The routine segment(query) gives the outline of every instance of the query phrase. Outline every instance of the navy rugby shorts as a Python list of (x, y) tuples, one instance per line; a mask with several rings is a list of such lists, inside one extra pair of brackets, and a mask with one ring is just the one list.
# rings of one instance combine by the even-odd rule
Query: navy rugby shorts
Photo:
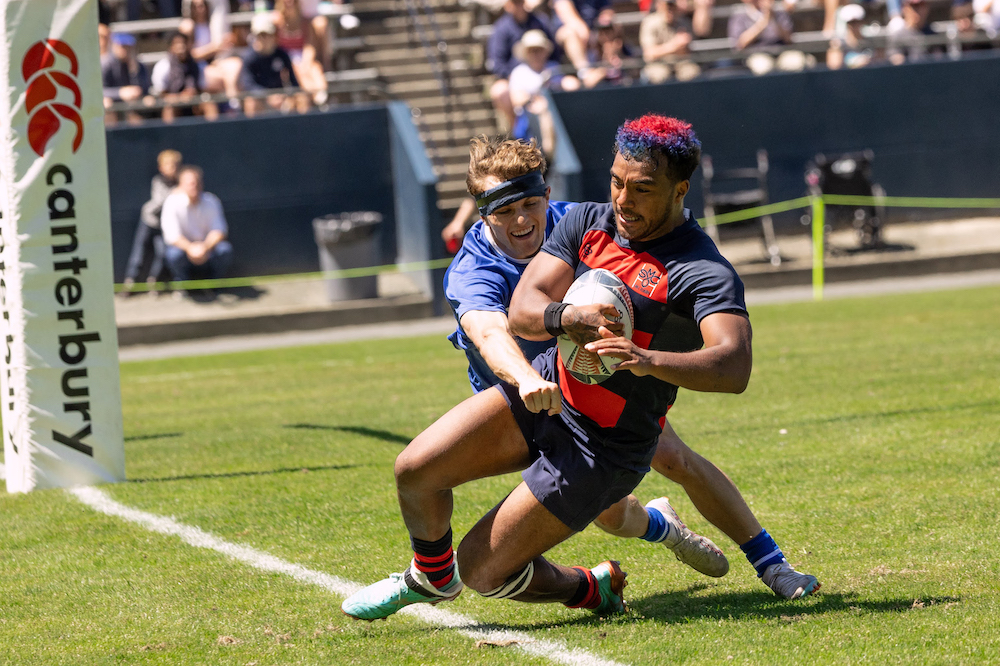
[[(559, 416), (549, 416), (544, 412), (536, 414), (529, 411), (520, 399), (517, 388), (501, 381), (499, 386), (528, 445), (533, 461), (522, 473), (522, 478), (538, 501), (562, 522), (575, 531), (582, 531), (605, 510), (630, 493), (640, 482), (649, 468), (639, 471), (621, 466), (614, 462), (614, 451), (599, 445), (591, 444), (584, 430), (575, 431)], [(652, 459), (656, 446), (651, 446), (648, 457)]]

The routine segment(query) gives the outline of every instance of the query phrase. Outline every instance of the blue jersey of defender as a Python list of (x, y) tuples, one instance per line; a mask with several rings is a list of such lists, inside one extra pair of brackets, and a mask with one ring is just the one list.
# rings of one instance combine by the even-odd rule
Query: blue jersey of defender
[[(529, 260), (512, 259), (497, 247), (482, 220), (478, 220), (464, 237), (462, 246), (447, 270), (444, 280), (445, 294), (458, 323), (457, 330), (448, 337), (455, 347), (465, 352), (469, 362), (468, 374), (473, 390), (477, 393), (497, 384), (499, 380), (491, 370), (461, 325), (461, 317), (468, 311), (487, 311), (507, 314), (512, 294)], [(556, 223), (577, 203), (567, 202), (550, 202), (547, 210), (545, 235), (547, 239)], [(529, 341), (514, 337), (526, 358), (530, 361), (555, 344), (555, 340)]]

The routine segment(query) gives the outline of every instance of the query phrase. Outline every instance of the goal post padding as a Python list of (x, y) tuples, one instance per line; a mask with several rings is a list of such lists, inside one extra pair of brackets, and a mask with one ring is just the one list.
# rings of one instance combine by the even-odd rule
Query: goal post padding
[(114, 313), (110, 221), (102, 87), (98, 41), (97, 0), (0, 0), (0, 203), (3, 215), (0, 230), (0, 335), (3, 339), (0, 393), (7, 491), (12, 492), (125, 480), (125, 473), (117, 337)]

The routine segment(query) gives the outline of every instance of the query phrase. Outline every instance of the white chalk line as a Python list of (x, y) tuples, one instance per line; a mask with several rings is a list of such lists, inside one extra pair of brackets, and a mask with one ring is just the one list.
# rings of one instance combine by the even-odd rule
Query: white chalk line
[[(263, 571), (284, 574), (298, 581), (323, 588), (341, 597), (346, 597), (361, 589), (361, 585), (339, 577), (306, 568), (253, 548), (228, 542), (196, 527), (183, 524), (171, 518), (149, 513), (129, 507), (115, 501), (102, 491), (94, 487), (78, 487), (67, 491), (84, 504), (101, 513), (137, 524), (152, 532), (178, 537), (189, 545), (215, 551)], [(510, 645), (531, 655), (569, 666), (624, 666), (618, 662), (602, 658), (580, 649), (571, 648), (557, 641), (539, 639), (522, 632), (492, 629), (478, 623), (474, 618), (427, 605), (420, 604), (407, 607), (401, 611), (428, 623), (451, 629), (476, 641), (483, 640)]]

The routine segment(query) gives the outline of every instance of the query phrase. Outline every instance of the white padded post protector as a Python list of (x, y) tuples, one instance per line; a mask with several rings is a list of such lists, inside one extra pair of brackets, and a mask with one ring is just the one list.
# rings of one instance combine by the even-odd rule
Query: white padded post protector
[(114, 316), (109, 197), (97, 24), (97, 0), (0, 0), (0, 292), (0, 399), (7, 491), (13, 492), (124, 480), (125, 474), (116, 325)]

